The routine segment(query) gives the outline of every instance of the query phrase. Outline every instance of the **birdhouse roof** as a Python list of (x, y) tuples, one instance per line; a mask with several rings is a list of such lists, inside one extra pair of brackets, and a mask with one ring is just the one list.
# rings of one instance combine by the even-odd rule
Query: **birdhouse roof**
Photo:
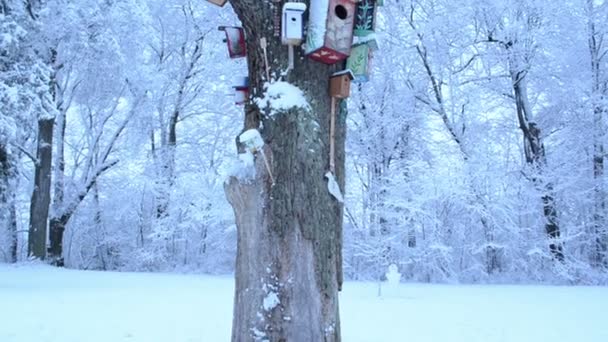
[(351, 81), (352, 80), (354, 79), (354, 74), (350, 69), (346, 69), (335, 73), (331, 75), (331, 78), (336, 77), (342, 76), (344, 75), (348, 75)]
[(289, 10), (304, 11), (308, 8), (307, 7), (305, 3), (301, 3), (287, 2), (289, 3), (285, 3), (283, 9), (285, 10)]

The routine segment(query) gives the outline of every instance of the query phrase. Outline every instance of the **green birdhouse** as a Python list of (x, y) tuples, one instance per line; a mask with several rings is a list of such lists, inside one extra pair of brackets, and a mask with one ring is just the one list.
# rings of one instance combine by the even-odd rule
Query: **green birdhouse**
[(372, 49), (373, 50), (369, 44), (360, 44), (352, 47), (351, 53), (347, 61), (346, 68), (351, 70), (354, 76), (354, 82), (359, 83), (367, 82), (369, 80), (369, 76), (371, 68), (372, 53)]
[(354, 30), (354, 36), (358, 36), (360, 37), (368, 35), (374, 32), (376, 24), (376, 17), (378, 4), (378, 0), (361, 0), (357, 2), (356, 6)]

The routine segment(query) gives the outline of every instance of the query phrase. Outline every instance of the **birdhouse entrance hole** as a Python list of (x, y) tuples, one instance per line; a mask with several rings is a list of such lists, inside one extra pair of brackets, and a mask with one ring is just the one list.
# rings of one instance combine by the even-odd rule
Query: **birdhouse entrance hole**
[(347, 17), (348, 13), (345, 7), (341, 5), (337, 5), (335, 8), (335, 13), (338, 18), (342, 20), (345, 20)]

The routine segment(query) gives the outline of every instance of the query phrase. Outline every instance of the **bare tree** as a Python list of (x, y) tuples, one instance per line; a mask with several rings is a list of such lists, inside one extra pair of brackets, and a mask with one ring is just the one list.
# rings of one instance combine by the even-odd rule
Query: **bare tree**
[[(555, 259), (563, 261), (564, 257), (562, 243), (559, 238), (561, 234), (558, 219), (558, 214), (553, 183), (547, 179), (546, 164), (547, 164), (545, 148), (541, 128), (534, 119), (534, 115), (528, 93), (528, 75), (537, 46), (533, 33), (542, 26), (542, 19), (538, 8), (533, 6), (519, 5), (518, 7), (511, 9), (511, 18), (500, 18), (494, 23), (487, 22), (487, 42), (498, 44), (503, 52), (508, 63), (508, 68), (519, 127), (522, 133), (525, 160), (530, 169), (529, 178), (540, 193), (545, 221), (545, 231), (550, 241), (549, 250)], [(515, 28), (508, 27), (513, 24)]]

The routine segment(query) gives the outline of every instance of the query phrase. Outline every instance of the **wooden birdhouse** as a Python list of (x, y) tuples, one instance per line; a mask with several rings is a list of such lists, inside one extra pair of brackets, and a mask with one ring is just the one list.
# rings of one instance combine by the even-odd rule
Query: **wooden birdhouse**
[(312, 0), (310, 5), (306, 47), (305, 52), (311, 58), (317, 61), (327, 64), (333, 64), (347, 58), (350, 53), (353, 37), (353, 30), (355, 18), (355, 4), (354, 0)]
[(351, 70), (354, 76), (354, 82), (358, 83), (367, 82), (369, 79), (369, 74), (371, 69), (372, 51), (373, 49), (367, 44), (354, 45), (351, 51), (351, 55), (348, 57), (347, 61), (346, 68)]
[(238, 77), (235, 82), (236, 84), (232, 87), (234, 91), (235, 100), (234, 100), (236, 105), (240, 105), (245, 104), (249, 96), (249, 82), (248, 77)]
[(289, 2), (284, 4), (282, 15), (282, 43), (288, 45), (299, 45), (302, 43), (304, 35), (304, 13), (306, 10), (306, 4), (302, 3)]
[(378, 0), (359, 0), (356, 5), (356, 11), (354, 29), (354, 35), (360, 37), (365, 36), (371, 34), (375, 31), (376, 21), (376, 17), (378, 4)]
[(222, 7), (226, 4), (228, 0), (206, 0), (209, 2), (218, 6)]
[(224, 40), (227, 44), (230, 58), (237, 58), (246, 57), (246, 46), (244, 30), (240, 27), (235, 27), (221, 26), (217, 29), (225, 32), (226, 36), (225, 40)]
[(333, 74), (330, 78), (330, 96), (334, 98), (341, 99), (348, 98), (350, 94), (350, 86), (351, 82), (354, 78), (352, 71), (347, 69)]

